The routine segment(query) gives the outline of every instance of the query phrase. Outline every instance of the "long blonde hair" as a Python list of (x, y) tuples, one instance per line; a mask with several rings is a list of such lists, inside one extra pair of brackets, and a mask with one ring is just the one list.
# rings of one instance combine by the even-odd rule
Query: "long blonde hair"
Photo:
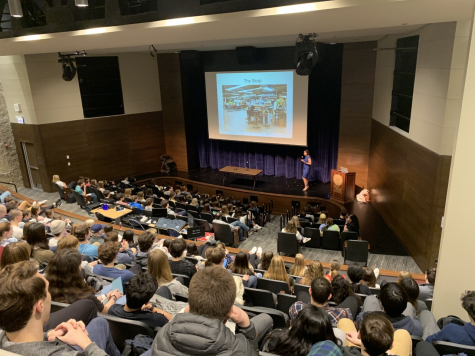
[(162, 250), (158, 249), (149, 253), (148, 258), (147, 272), (149, 273), (156, 279), (159, 286), (173, 281), (173, 279), (167, 256)]
[(301, 226), (300, 223), (299, 217), (297, 216), (293, 216), (290, 221), (294, 223), (294, 224), (297, 228)]
[(320, 261), (316, 260), (313, 260), (307, 268), (305, 272), (304, 276), (300, 282), (300, 284), (307, 285), (311, 285), (312, 281), (317, 278), (320, 277), (324, 277), (324, 272), (323, 267)]
[(398, 284), (402, 279), (407, 278), (413, 278), (411, 273), (407, 271), (400, 271), (398, 278), (398, 282), (397, 280)]
[(332, 279), (332, 280), (337, 276), (339, 275), (338, 270), (339, 272), (340, 266), (340, 264), (338, 260), (333, 260), (330, 265), (330, 275)]
[(52, 183), (55, 183), (59, 181), (60, 181), (60, 179), (59, 175), (53, 175), (52, 181), (54, 182)]
[(274, 255), (267, 271), (264, 275), (263, 278), (264, 278), (283, 281), (287, 283), (289, 285), (289, 289), (291, 288), (289, 278), (286, 271), (284, 262), (281, 256), (277, 255)]
[(124, 193), (124, 197), (128, 197), (127, 198), (131, 197), (132, 190), (130, 188), (126, 188), (128, 189), (125, 189)]
[(296, 276), (303, 277), (306, 269), (305, 268), (305, 259), (303, 255), (301, 254), (297, 254), (295, 258), (294, 266), (290, 269), (290, 274)]

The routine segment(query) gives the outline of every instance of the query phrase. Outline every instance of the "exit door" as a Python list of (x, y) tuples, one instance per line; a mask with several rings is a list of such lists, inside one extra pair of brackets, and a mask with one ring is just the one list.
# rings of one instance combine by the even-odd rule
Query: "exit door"
[(23, 154), (24, 154), (27, 171), (31, 188), (38, 189), (42, 189), (40, 174), (40, 170), (38, 165), (39, 161), (34, 145), (34, 144), (22, 142)]

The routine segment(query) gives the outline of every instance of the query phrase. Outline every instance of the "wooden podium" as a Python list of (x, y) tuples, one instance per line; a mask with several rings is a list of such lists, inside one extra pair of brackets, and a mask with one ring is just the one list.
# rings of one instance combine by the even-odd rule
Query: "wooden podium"
[(340, 202), (345, 203), (352, 202), (355, 197), (355, 183), (356, 173), (354, 172), (345, 173), (338, 170), (331, 170), (331, 198)]

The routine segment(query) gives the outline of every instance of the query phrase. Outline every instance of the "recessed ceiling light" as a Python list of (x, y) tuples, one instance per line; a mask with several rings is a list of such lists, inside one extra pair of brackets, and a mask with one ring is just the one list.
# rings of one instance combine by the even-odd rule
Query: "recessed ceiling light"
[(175, 26), (182, 25), (191, 24), (195, 22), (194, 18), (190, 17), (185, 17), (187, 18), (178, 18), (174, 19), (166, 20), (166, 26)]
[(23, 39), (24, 41), (28, 41), (39, 40), (41, 38), (40, 35), (31, 35), (27, 36), (24, 36)]
[(21, 2), (20, 0), (8, 0), (8, 3), (11, 17), (15, 17), (20, 18), (18, 17), (23, 17), (23, 13), (22, 9)]
[(311, 3), (307, 4), (303, 4), (286, 6), (285, 6), (277, 8), (277, 14), (287, 14), (304, 12), (313, 11), (317, 10), (316, 4)]
[(88, 5), (88, 0), (75, 0), (75, 5), (79, 7), (87, 7)]
[(106, 32), (106, 28), (102, 27), (103, 28), (96, 28), (88, 29), (84, 32), (87, 34), (97, 34), (104, 33)]

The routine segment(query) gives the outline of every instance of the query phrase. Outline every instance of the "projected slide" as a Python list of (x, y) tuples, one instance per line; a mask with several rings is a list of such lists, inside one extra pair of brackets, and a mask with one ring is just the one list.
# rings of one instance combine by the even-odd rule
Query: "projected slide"
[(216, 74), (219, 134), (225, 135), (252, 136), (282, 138), (292, 138), (293, 132), (293, 73), (289, 71), (282, 72), (223, 73), (225, 74)]

